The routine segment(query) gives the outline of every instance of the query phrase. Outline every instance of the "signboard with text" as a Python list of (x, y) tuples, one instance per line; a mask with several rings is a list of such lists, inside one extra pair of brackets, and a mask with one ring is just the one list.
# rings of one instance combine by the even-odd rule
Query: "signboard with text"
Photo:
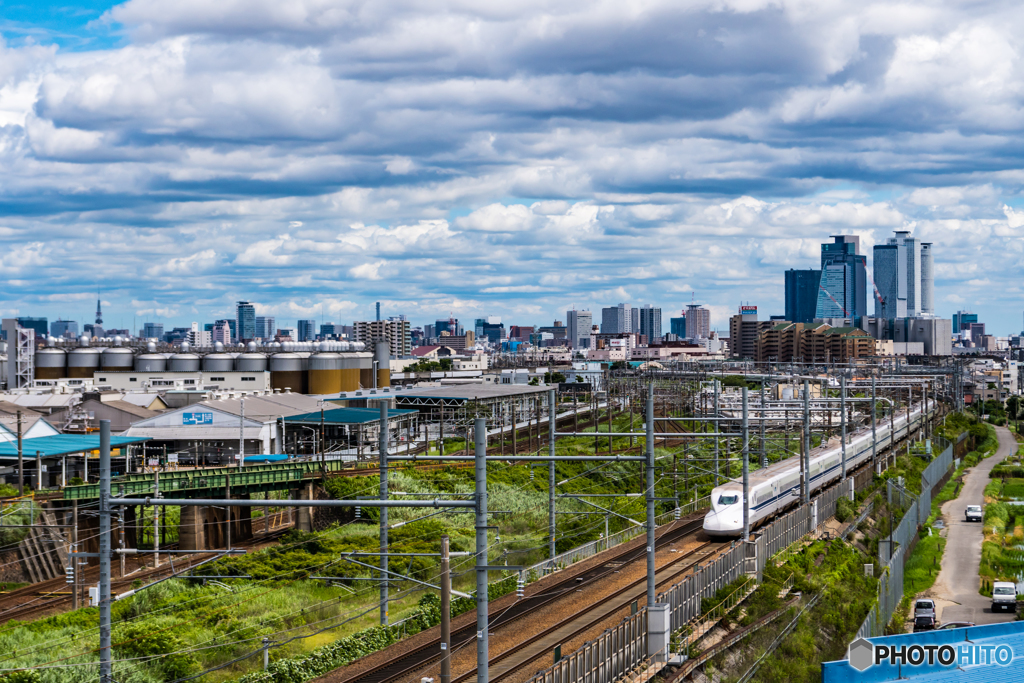
[(182, 414), (182, 425), (213, 425), (213, 413), (207, 412), (186, 412)]

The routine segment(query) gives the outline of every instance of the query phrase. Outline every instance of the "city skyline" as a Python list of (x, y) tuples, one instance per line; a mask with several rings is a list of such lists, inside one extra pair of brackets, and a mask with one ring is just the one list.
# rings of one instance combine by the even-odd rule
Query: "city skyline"
[[(564, 1), (548, 7), (510, 6), (497, 15), (474, 7), (378, 6), (371, 20), (339, 30), (340, 15), (313, 3), (286, 17), (268, 5), (132, 2), (97, 2), (72, 13), (55, 6), (8, 8), (0, 102), (0, 240), (7, 283), (0, 313), (85, 319), (100, 288), (107, 327), (136, 327), (149, 315), (173, 327), (231, 316), (235, 300), (261, 301), (257, 315), (327, 321), (373, 319), (373, 301), (420, 322), (456, 311), (464, 320), (492, 314), (531, 323), (557, 319), (573, 306), (594, 311), (619, 301), (645, 302), (675, 312), (696, 292), (721, 330), (738, 301), (756, 299), (762, 311), (783, 312), (783, 271), (816, 266), (820, 242), (830, 234), (856, 234), (866, 255), (898, 229), (935, 248), (935, 311), (945, 318), (960, 308), (976, 309), (999, 335), (1020, 331), (1023, 205), (1013, 142), (1022, 123), (1004, 112), (1016, 110), (1024, 76), (1014, 70), (1019, 22), (995, 4), (966, 8), (906, 4), (900, 24), (882, 26), (873, 18), (885, 5), (828, 6), (809, 13), (782, 4), (653, 5), (637, 12)], [(406, 35), (407, 22), (422, 22), (421, 38)], [(594, 49), (615, 34), (615, 50)], [(558, 28), (538, 33), (537, 20)]]

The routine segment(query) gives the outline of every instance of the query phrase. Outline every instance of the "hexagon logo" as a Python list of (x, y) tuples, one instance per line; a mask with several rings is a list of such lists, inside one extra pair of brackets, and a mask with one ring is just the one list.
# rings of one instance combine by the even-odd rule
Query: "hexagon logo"
[(863, 672), (873, 664), (873, 658), (874, 646), (867, 640), (863, 638), (859, 638), (849, 645), (849, 661), (851, 666), (860, 672)]

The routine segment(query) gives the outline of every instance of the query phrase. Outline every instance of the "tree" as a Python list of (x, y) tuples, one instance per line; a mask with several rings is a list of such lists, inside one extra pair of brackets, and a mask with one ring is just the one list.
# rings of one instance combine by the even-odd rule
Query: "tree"
[(550, 384), (555, 384), (564, 383), (566, 380), (564, 373), (550, 371), (545, 373), (545, 383)]

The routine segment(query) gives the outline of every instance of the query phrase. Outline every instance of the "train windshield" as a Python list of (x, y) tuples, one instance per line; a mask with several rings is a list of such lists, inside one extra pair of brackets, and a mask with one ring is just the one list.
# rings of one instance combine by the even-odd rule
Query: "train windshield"
[(718, 500), (718, 504), (721, 506), (728, 506), (736, 504), (739, 500), (739, 496), (735, 495), (721, 495)]

